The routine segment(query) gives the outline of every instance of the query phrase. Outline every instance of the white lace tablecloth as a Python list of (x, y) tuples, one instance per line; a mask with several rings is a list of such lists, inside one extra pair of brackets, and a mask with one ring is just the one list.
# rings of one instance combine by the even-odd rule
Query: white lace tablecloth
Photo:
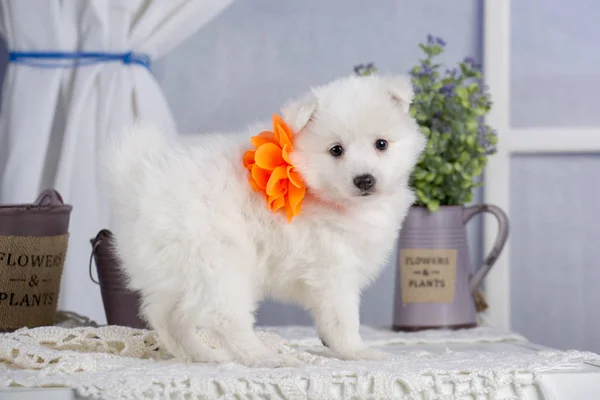
[(469, 394), (476, 398), (496, 399), (501, 387), (511, 386), (515, 398), (519, 398), (524, 386), (538, 384), (544, 390), (539, 378), (542, 373), (555, 369), (578, 369), (589, 360), (600, 360), (600, 356), (592, 353), (549, 351), (525, 353), (508, 352), (456, 351), (429, 352), (402, 345), (496, 342), (526, 342), (520, 335), (498, 332), (486, 327), (459, 331), (429, 331), (417, 333), (394, 333), (384, 329), (362, 328), (362, 335), (367, 344), (396, 348), (390, 359), (383, 362), (348, 362), (334, 359), (320, 343), (313, 328), (268, 328), (259, 332), (261, 338), (270, 347), (280, 352), (293, 354), (306, 364), (299, 368), (253, 369), (234, 364), (213, 365), (180, 363), (162, 350), (154, 332), (113, 326), (72, 328), (50, 327), (23, 330), (0, 335), (0, 386), (51, 387), (61, 386), (74, 388), (79, 395), (102, 399), (186, 399), (190, 398), (225, 399), (328, 399), (332, 398), (379, 399), (399, 398), (416, 399), (455, 399)]

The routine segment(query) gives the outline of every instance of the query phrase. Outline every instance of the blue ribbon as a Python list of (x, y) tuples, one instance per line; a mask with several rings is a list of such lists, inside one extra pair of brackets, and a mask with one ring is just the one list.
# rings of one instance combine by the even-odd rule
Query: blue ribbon
[(119, 53), (95, 52), (27, 52), (11, 51), (9, 54), (9, 61), (14, 63), (43, 68), (69, 68), (81, 66), (85, 66), (108, 62), (121, 62), (126, 65), (135, 64), (150, 68), (151, 60), (149, 56), (145, 54), (131, 52)]

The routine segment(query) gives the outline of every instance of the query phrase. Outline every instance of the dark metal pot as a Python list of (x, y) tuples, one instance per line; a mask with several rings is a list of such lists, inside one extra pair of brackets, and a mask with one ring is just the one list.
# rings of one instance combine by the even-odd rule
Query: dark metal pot
[[(141, 300), (139, 293), (131, 291), (126, 285), (126, 279), (121, 271), (118, 259), (113, 251), (112, 245), (113, 235), (109, 230), (104, 229), (100, 231), (94, 239), (91, 239), (92, 249), (92, 254), (90, 258), (90, 277), (95, 283), (99, 283), (107, 321), (109, 325), (118, 325), (141, 329), (149, 329), (147, 325), (141, 317), (139, 307)], [(98, 276), (98, 281), (95, 280), (92, 274), (92, 258), (95, 262)]]

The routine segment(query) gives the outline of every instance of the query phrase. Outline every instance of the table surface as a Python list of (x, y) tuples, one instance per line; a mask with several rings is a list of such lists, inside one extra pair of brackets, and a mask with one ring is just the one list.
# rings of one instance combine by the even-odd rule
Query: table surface
[[(600, 362), (598, 363), (586, 363), (583, 368), (576, 370), (565, 370), (551, 371), (541, 375), (547, 388), (551, 390), (554, 396), (553, 400), (600, 400)], [(464, 351), (505, 352), (529, 353), (549, 349), (532, 343), (508, 342), (500, 342), (497, 343), (432, 344), (414, 345), (386, 345), (381, 348), (390, 353), (402, 352), (409, 350), (422, 350), (435, 353), (450, 350), (457, 352)], [(29, 400), (33, 399), (56, 400), (63, 400), (82, 399), (70, 388), (0, 388), (0, 400)], [(536, 386), (532, 385), (524, 388), (524, 400), (530, 400), (545, 399)], [(500, 389), (507, 395), (513, 393), (511, 386)]]

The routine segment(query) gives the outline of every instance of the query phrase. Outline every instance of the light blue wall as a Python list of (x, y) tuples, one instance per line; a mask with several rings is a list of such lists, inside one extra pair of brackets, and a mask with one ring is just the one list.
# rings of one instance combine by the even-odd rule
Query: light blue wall
[(600, 38), (600, 2), (595, 0), (514, 0), (511, 3), (511, 107), (512, 125), (517, 127), (532, 126), (599, 126), (598, 97), (600, 90), (600, 53), (598, 49)]
[[(238, 0), (216, 19), (163, 60), (155, 64), (154, 69), (168, 99), (181, 130), (188, 133), (240, 129), (258, 119), (268, 118), (286, 99), (299, 95), (310, 87), (352, 72), (354, 64), (374, 61), (382, 72), (405, 73), (419, 60), (420, 51), (417, 45), (429, 33), (442, 36), (449, 44), (445, 61), (455, 62), (467, 56), (479, 57), (481, 41), (481, 4), (479, 0), (381, 0), (374, 2), (358, 0), (329, 1), (315, 0), (298, 1)], [(393, 259), (379, 279), (363, 296), (362, 322), (379, 325), (391, 325), (395, 272)], [(268, 302), (258, 313), (258, 323), (271, 324), (312, 323), (300, 309)], [(480, 223), (476, 220), (469, 226), (474, 256), (478, 255)]]
[[(559, 348), (579, 348), (600, 352), (600, 294), (600, 228), (600, 155), (574, 155), (515, 156), (511, 163), (511, 212), (512, 230), (510, 263), (511, 271), (512, 327), (534, 341)], [(600, 54), (597, 50), (600, 37), (600, 3), (596, 0), (513, 0), (511, 14), (512, 27), (511, 60), (511, 110), (513, 127), (600, 127), (600, 117), (598, 95), (600, 91)]]
[(552, 347), (586, 349), (600, 353), (600, 260), (600, 155), (550, 155), (546, 156), (519, 156), (513, 158), (511, 169), (511, 217), (512, 221), (511, 276), (511, 312), (513, 329), (524, 334), (533, 341)]

